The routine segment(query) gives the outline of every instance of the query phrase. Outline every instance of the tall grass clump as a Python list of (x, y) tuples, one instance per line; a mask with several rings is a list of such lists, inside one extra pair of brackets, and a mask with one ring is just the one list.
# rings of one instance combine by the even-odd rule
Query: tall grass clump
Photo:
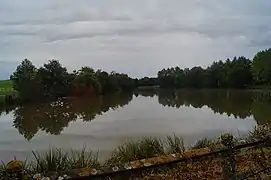
[(210, 148), (212, 150), (216, 149), (220, 144), (221, 143), (215, 140), (210, 140), (206, 138), (204, 138), (200, 140), (196, 142), (197, 143), (190, 148), (190, 149), (194, 150), (193, 149)]
[(139, 147), (142, 153), (142, 158), (148, 158), (165, 154), (164, 146), (162, 141), (160, 139), (152, 137), (147, 137), (143, 138), (144, 139), (140, 141), (139, 146)]
[(98, 154), (93, 154), (92, 151), (87, 152), (85, 146), (82, 150), (78, 151), (72, 150), (69, 154), (68, 152), (64, 152), (60, 149), (54, 148), (50, 149), (48, 152), (42, 153), (37, 153), (33, 152), (34, 158), (35, 159), (31, 162), (30, 167), (31, 172), (46, 173), (56, 171), (56, 172), (69, 170), (82, 168), (91, 167), (96, 168), (100, 167), (100, 165), (98, 161)]
[(181, 137), (177, 137), (174, 133), (173, 137), (171, 136), (167, 136), (166, 143), (167, 141), (167, 150), (166, 150), (168, 154), (178, 153), (183, 152), (185, 151), (185, 147), (184, 145), (183, 138)]
[(77, 151), (71, 150), (71, 154), (68, 157), (68, 162), (70, 166), (69, 169), (76, 169), (88, 167), (96, 168), (100, 167), (100, 165), (98, 159), (98, 154), (93, 154), (92, 151), (88, 152), (87, 153), (85, 146), (81, 151)]
[(142, 159), (154, 157), (165, 154), (164, 146), (161, 140), (157, 138), (150, 137), (146, 137), (141, 140), (137, 141), (131, 141), (127, 142), (122, 145), (121, 145), (112, 152), (110, 158), (107, 160), (106, 165), (110, 166), (111, 165), (121, 164), (132, 161)]
[(46, 173), (54, 171), (61, 171), (68, 170), (69, 168), (68, 157), (68, 153), (60, 151), (62, 150), (60, 149), (53, 148), (48, 151), (49, 152), (42, 153), (36, 154), (38, 153), (33, 152), (34, 157), (34, 161), (31, 164), (31, 171), (41, 173)]
[(265, 140), (269, 138), (270, 140), (271, 136), (271, 125), (269, 124), (265, 124), (263, 125), (259, 125), (254, 127), (253, 131), (250, 131), (248, 136), (247, 137), (247, 141), (249, 142), (253, 142), (261, 140)]

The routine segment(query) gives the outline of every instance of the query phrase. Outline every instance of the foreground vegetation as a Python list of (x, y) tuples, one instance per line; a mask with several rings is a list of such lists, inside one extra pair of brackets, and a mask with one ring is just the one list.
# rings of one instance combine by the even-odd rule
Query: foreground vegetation
[[(143, 138), (142, 140), (128, 142), (120, 146), (113, 151), (109, 159), (102, 165), (98, 160), (98, 154), (94, 154), (93, 152), (87, 152), (85, 148), (78, 152), (78, 151), (65, 152), (54, 148), (45, 153), (40, 154), (33, 152), (34, 158), (30, 161), (21, 162), (17, 160), (14, 160), (7, 164), (3, 164), (0, 169), (0, 177), (5, 177), (7, 170), (21, 166), (29, 174), (33, 175), (38, 173), (45, 174), (51, 172), (69, 171), (69, 170), (88, 167), (95, 168), (114, 166), (141, 159), (144, 159), (174, 153), (180, 153), (189, 150), (204, 148), (208, 148), (212, 150), (218, 150), (225, 147), (222, 143), (225, 145), (227, 143), (224, 137), (230, 137), (230, 134), (224, 134), (221, 139), (213, 140), (209, 140), (205, 138), (199, 141), (194, 145), (190, 147), (185, 147), (181, 137), (174, 136), (168, 137), (164, 140), (150, 137)], [(162, 177), (170, 179), (174, 179), (174, 176), (185, 177), (189, 177), (199, 175), (203, 173), (209, 173), (214, 170), (220, 172), (221, 168), (217, 158), (210, 158), (195, 162), (187, 162), (173, 167), (169, 169), (142, 173), (147, 180), (150, 177)], [(245, 137), (236, 137), (233, 141), (234, 145), (238, 145), (240, 143), (254, 142), (260, 140), (271, 138), (271, 127), (267, 125), (257, 127)], [(263, 158), (261, 152), (253, 151), (242, 151), (237, 157), (238, 167), (240, 171), (248, 169), (247, 165), (251, 165), (252, 161), (257, 161), (255, 154), (257, 158)], [(263, 159), (270, 162), (270, 149), (264, 149), (268, 153)], [(209, 177), (215, 179), (219, 173), (214, 177), (209, 174)]]

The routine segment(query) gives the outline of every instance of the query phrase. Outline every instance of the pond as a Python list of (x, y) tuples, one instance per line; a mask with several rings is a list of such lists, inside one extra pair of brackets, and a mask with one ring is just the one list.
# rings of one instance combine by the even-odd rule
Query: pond
[(32, 156), (32, 150), (41, 152), (47, 150), (51, 147), (60, 148), (64, 150), (87, 148), (99, 153), (100, 160), (107, 158), (110, 152), (120, 144), (128, 140), (134, 140), (139, 139), (145, 136), (152, 136), (163, 138), (174, 133), (183, 137), (186, 145), (191, 145), (203, 137), (215, 138), (220, 134), (224, 132), (231, 132), (237, 135), (242, 135), (253, 129), (257, 124), (264, 124), (271, 120), (271, 102), (266, 94), (258, 91), (192, 90), (171, 91), (153, 90), (147, 90), (131, 94), (115, 94), (97, 97), (73, 98), (68, 98), (48, 103), (27, 105), (23, 106), (4, 108), (0, 109), (0, 160), (7, 161), (16, 156), (17, 159), (24, 159)]

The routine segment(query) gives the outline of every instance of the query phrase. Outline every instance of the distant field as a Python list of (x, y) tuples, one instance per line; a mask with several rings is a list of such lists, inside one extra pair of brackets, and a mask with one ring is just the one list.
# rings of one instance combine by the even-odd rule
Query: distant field
[(12, 87), (12, 81), (8, 80), (0, 80), (0, 94), (3, 94), (1, 95), (15, 92), (13, 88)]

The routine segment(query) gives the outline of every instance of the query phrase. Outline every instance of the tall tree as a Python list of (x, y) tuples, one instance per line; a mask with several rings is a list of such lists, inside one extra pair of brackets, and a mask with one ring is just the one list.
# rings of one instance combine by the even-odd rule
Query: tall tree
[(252, 85), (252, 78), (253, 80), (251, 69), (251, 62), (250, 60), (245, 58), (246, 57), (239, 57), (238, 59), (234, 59), (230, 64), (231, 68), (228, 69), (228, 81), (229, 87), (234, 88), (244, 88), (249, 86)]
[(21, 99), (25, 101), (33, 100), (33, 99), (37, 98), (37, 94), (38, 96), (40, 92), (39, 86), (38, 86), (36, 77), (37, 71), (36, 67), (32, 64), (32, 62), (27, 59), (26, 59), (21, 62), (21, 63), (16, 69), (10, 77), (10, 80), (11, 78), (13, 84), (13, 88), (19, 93)]
[(88, 94), (101, 91), (100, 90), (100, 83), (98, 82), (98, 78), (96, 77), (95, 72), (92, 68), (88, 67), (84, 66), (86, 67), (82, 67), (77, 73), (77, 75), (74, 80), (74, 84), (76, 89), (76, 92), (78, 92), (81, 94)]
[(44, 96), (54, 97), (65, 96), (69, 94), (71, 84), (70, 79), (69, 73), (68, 73), (66, 68), (61, 65), (58, 60), (51, 60), (46, 64), (44, 64), (44, 66), (38, 69), (38, 74), (37, 72), (38, 80), (39, 80), (43, 87), (44, 92)]
[(258, 52), (253, 59), (252, 67), (253, 77), (257, 84), (262, 85), (271, 85), (271, 48), (266, 50)]

